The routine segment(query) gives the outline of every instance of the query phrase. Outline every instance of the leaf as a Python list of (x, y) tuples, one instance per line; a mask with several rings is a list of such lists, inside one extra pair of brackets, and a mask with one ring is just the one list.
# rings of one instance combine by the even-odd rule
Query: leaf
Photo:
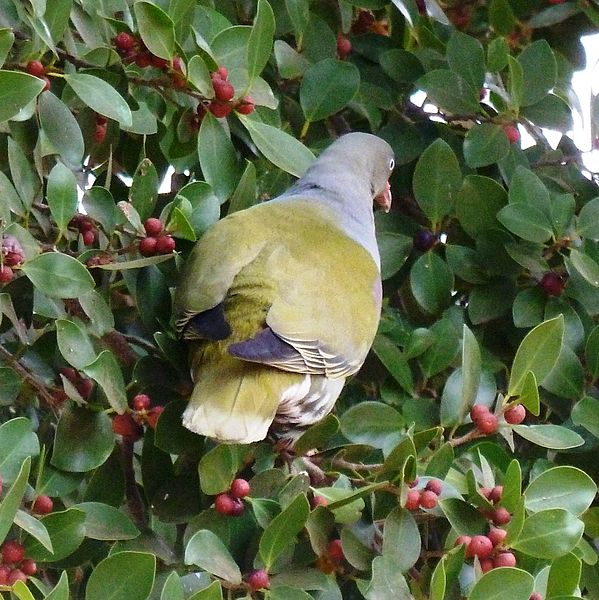
[(528, 106), (534, 104), (543, 99), (556, 84), (557, 76), (557, 62), (553, 52), (546, 40), (540, 39), (527, 46), (520, 54), (517, 59), (522, 68), (523, 74), (523, 91), (522, 106)]
[(0, 29), (0, 66), (2, 66), (6, 60), (8, 54), (14, 43), (15, 36), (12, 30), (7, 28), (2, 28), (4, 29)]
[(84, 373), (98, 383), (110, 404), (115, 411), (120, 414), (124, 413), (128, 406), (123, 375), (120, 367), (113, 353), (108, 350), (103, 350), (94, 361), (83, 368)]
[(98, 540), (124, 540), (133, 539), (139, 536), (140, 532), (127, 515), (116, 508), (99, 502), (85, 502), (76, 504), (71, 507), (82, 511), (85, 515), (85, 520), (84, 524), (86, 537)]
[(258, 0), (256, 16), (254, 22), (247, 46), (249, 79), (250, 82), (258, 75), (262, 72), (267, 63), (272, 51), (273, 42), (273, 38), (275, 31), (275, 18), (271, 7), (267, 0)]
[(274, 164), (286, 172), (298, 177), (302, 176), (315, 159), (313, 153), (297, 139), (278, 128), (240, 115), (240, 120), (249, 132), (253, 142), (263, 155)]
[(76, 369), (80, 369), (94, 361), (96, 357), (96, 353), (86, 332), (75, 322), (59, 318), (56, 322), (57, 344), (64, 359)]
[(27, 457), (37, 457), (40, 451), (39, 442), (36, 434), (32, 430), (32, 424), (29, 419), (22, 417), (18, 417), (9, 420), (0, 425), (0, 473), (4, 485), (10, 485), (14, 482), (21, 470), (23, 462)]
[(160, 600), (185, 600), (182, 582), (176, 571), (172, 571), (165, 581), (160, 597)]
[(301, 39), (302, 36), (308, 25), (310, 17), (310, 11), (309, 0), (285, 0), (285, 6), (295, 32), (296, 39)]
[(43, 522), (23, 510), (18, 510), (14, 519), (15, 526), (16, 525), (40, 542), (44, 548), (51, 552), (53, 551), (53, 546), (47, 530)]
[(472, 168), (477, 168), (487, 166), (498, 162), (507, 156), (510, 150), (510, 145), (506, 135), (502, 127), (491, 123), (483, 123), (476, 125), (468, 130), (464, 142), (464, 157), (468, 166)]
[(589, 256), (573, 248), (570, 251), (569, 257), (572, 265), (586, 281), (595, 287), (599, 287), (599, 264)]
[(562, 450), (580, 446), (584, 443), (584, 439), (574, 431), (558, 425), (515, 425), (512, 430), (522, 437), (539, 446), (557, 450)]
[(385, 367), (402, 388), (410, 393), (414, 392), (413, 376), (406, 355), (388, 338), (381, 335), (377, 335), (373, 343), (372, 349), (376, 355)]
[(439, 501), (439, 506), (449, 521), (451, 525), (459, 535), (474, 535), (481, 534), (486, 531), (487, 523), (480, 511), (470, 504), (458, 498), (447, 498)]
[(586, 396), (576, 403), (572, 409), (571, 416), (572, 420), (575, 424), (583, 427), (596, 437), (599, 438), (599, 400), (590, 396)]
[(11, 367), (0, 367), (0, 405), (7, 406), (11, 405), (18, 396), (20, 392), (22, 383), (22, 379)]
[(419, 205), (434, 227), (451, 211), (455, 195), (458, 191), (462, 182), (462, 176), (458, 161), (451, 147), (443, 140), (439, 138), (428, 147), (421, 155), (416, 165), (413, 178), (413, 186), (415, 198)]
[(599, 196), (589, 201), (583, 205), (578, 216), (576, 230), (580, 236), (591, 239), (595, 241), (599, 240)]
[(210, 113), (203, 118), (198, 137), (198, 151), (200, 163), (205, 180), (210, 184), (217, 197), (223, 202), (231, 195), (235, 188), (239, 179), (240, 173), (235, 150), (231, 141), (221, 124)]
[(156, 558), (152, 553), (125, 551), (112, 554), (98, 563), (92, 571), (87, 583), (85, 600), (146, 600), (152, 590), (154, 583), (156, 564)]
[(448, 40), (446, 53), (448, 62), (451, 70), (461, 76), (475, 89), (480, 89), (484, 83), (485, 73), (485, 62), (484, 51), (481, 43), (475, 38), (458, 31), (454, 31)]
[(553, 560), (550, 569), (547, 584), (547, 598), (561, 598), (565, 600), (565, 596), (575, 595), (580, 582), (581, 570), (581, 560), (573, 554), (568, 554)]
[(192, 56), (187, 65), (187, 75), (188, 79), (198, 90), (202, 95), (209, 99), (214, 97), (214, 90), (211, 79), (209, 70), (206, 64), (200, 55), (198, 54)]
[(13, 118), (24, 108), (38, 96), (45, 86), (45, 82), (38, 78), (25, 73), (13, 71), (0, 70), (0, 122), (4, 122)]
[(353, 406), (342, 414), (340, 422), (341, 431), (345, 437), (354, 443), (361, 444), (367, 444), (377, 448), (382, 448), (386, 446), (390, 438), (394, 438), (401, 432), (404, 425), (404, 419), (394, 408), (381, 402), (364, 401)]
[(185, 550), (185, 564), (190, 565), (196, 565), (212, 574), (233, 584), (237, 585), (241, 583), (241, 573), (238, 566), (229, 551), (217, 535), (211, 531), (203, 529), (196, 532), (189, 541)]
[(454, 285), (453, 274), (444, 260), (431, 251), (420, 256), (413, 265), (410, 274), (410, 287), (415, 299), (424, 310), (432, 314), (439, 314), (449, 305)]
[(198, 467), (202, 492), (209, 495), (214, 495), (227, 490), (238, 471), (242, 462), (244, 452), (242, 447), (230, 444), (219, 444), (201, 457)]
[(558, 316), (535, 327), (525, 336), (517, 350), (512, 366), (508, 389), (508, 396), (515, 396), (520, 393), (526, 376), (529, 371), (533, 373), (538, 381), (542, 381), (556, 363), (562, 346), (564, 331), (564, 321), (562, 316)]
[(506, 567), (495, 568), (485, 574), (475, 583), (468, 596), (468, 600), (528, 600), (534, 589), (534, 579), (529, 573), (521, 569)]
[(11, 528), (16, 515), (26, 490), (31, 464), (31, 457), (27, 456), (23, 461), (19, 468), (10, 488), (5, 494), (0, 505), (0, 543), (3, 542)]
[(385, 519), (382, 555), (386, 557), (394, 563), (401, 573), (405, 573), (415, 564), (420, 555), (421, 545), (420, 532), (412, 514), (407, 510), (397, 506)]
[(551, 509), (537, 512), (525, 519), (523, 527), (517, 539), (511, 546), (515, 549), (521, 551), (532, 557), (548, 559), (553, 559), (569, 553), (578, 543), (581, 538), (584, 528), (584, 524), (567, 510), (561, 509)]
[(561, 508), (577, 516), (585, 512), (591, 504), (597, 492), (597, 487), (592, 479), (583, 471), (577, 468), (569, 466), (556, 466), (545, 471), (532, 480), (524, 492), (526, 509), (530, 512), (537, 512), (548, 509)]
[(91, 275), (84, 265), (71, 256), (58, 252), (46, 252), (23, 264), (22, 270), (35, 286), (48, 296), (59, 298), (75, 298), (84, 294), (94, 288), (95, 283)]
[(479, 89), (475, 89), (461, 76), (451, 71), (444, 69), (435, 69), (428, 72), (417, 80), (416, 87), (426, 92), (427, 96), (431, 103), (443, 110), (453, 113), (464, 113), (468, 114), (472, 113), (476, 114), (480, 112), (479, 99)]
[(63, 571), (58, 582), (54, 588), (45, 596), (44, 600), (69, 600), (69, 584), (67, 572)]
[(519, 402), (530, 412), (537, 417), (540, 413), (540, 401), (537, 381), (533, 372), (528, 371), (526, 375), (520, 392)]
[(29, 210), (40, 189), (40, 180), (32, 165), (20, 146), (12, 137), (8, 137), (8, 158), (12, 180), (24, 206)]
[[(132, 117), (130, 108), (124, 99), (114, 87), (105, 81), (95, 76), (85, 73), (76, 73), (74, 74), (65, 74), (64, 78), (82, 102), (98, 113), (110, 119), (117, 121), (124, 126), (132, 126)], [(138, 2), (136, 6), (143, 3)]]
[(160, 7), (153, 3), (142, 0), (134, 3), (134, 11), (136, 16), (139, 32), (144, 43), (151, 53), (166, 60), (172, 60), (175, 50), (175, 33), (174, 24), (170, 17)]
[(104, 463), (111, 453), (114, 446), (114, 437), (110, 419), (104, 412), (95, 412), (82, 408), (67, 406), (63, 411), (58, 422), (54, 443), (51, 464), (59, 469), (71, 472), (84, 472), (89, 471)]
[(218, 581), (213, 581), (210, 585), (195, 593), (189, 597), (189, 600), (223, 600), (223, 595), (221, 583)]
[(135, 173), (133, 179), (129, 192), (129, 200), (138, 213), (142, 221), (144, 221), (153, 214), (158, 193), (159, 182), (157, 172), (152, 162), (145, 157), (139, 164)]
[(272, 520), (261, 536), (259, 543), (259, 554), (264, 563), (267, 570), (273, 565), (275, 561), (285, 549), (296, 541), (296, 537), (304, 527), (310, 511), (308, 501), (304, 495), (300, 494), (283, 511)]
[(81, 164), (85, 150), (83, 136), (77, 121), (67, 106), (56, 96), (49, 91), (40, 95), (38, 103), (38, 108), (41, 127), (49, 141), (65, 162), (75, 167)]
[(497, 213), (497, 218), (507, 229), (521, 238), (533, 242), (542, 243), (548, 240), (552, 237), (553, 233), (550, 223), (544, 213), (539, 210), (534, 206), (521, 203), (514, 203), (506, 206)]
[(408, 585), (404, 577), (392, 560), (384, 556), (377, 556), (372, 563), (372, 577), (367, 589), (362, 591), (363, 595), (366, 600), (411, 600), (413, 597), (410, 592)]
[(310, 122), (321, 120), (338, 112), (349, 104), (358, 91), (360, 84), (360, 73), (356, 66), (348, 62), (327, 58), (318, 62), (307, 69), (301, 82), (299, 94), (300, 103), (306, 120)]

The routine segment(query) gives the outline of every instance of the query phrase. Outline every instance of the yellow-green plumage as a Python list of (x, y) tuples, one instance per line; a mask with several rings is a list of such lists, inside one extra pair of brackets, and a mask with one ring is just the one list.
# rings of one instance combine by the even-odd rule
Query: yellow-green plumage
[[(184, 332), (189, 319), (221, 304), (232, 333), (226, 339), (193, 341), (192, 373), (194, 389), (184, 416), (184, 424), (193, 431), (225, 441), (246, 443), (264, 438), (274, 419), (274, 427), (284, 430), (308, 426), (328, 413), (341, 390), (346, 377), (356, 372), (364, 361), (377, 328), (380, 309), (380, 277), (376, 257), (339, 227), (339, 213), (333, 204), (315, 201), (313, 194), (298, 194), (288, 199), (261, 204), (223, 219), (201, 238), (187, 261), (175, 299), (177, 324)], [(230, 345), (253, 338), (268, 326), (280, 339), (299, 351), (292, 360), (274, 358), (267, 364), (234, 358), (229, 352)]]

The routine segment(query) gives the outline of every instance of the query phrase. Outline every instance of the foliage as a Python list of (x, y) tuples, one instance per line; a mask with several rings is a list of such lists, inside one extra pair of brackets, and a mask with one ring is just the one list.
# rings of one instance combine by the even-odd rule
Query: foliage
[[(266, 597), (271, 600), (398, 599), (458, 599), (599, 598), (599, 569), (593, 540), (599, 535), (595, 455), (599, 441), (599, 224), (599, 194), (569, 137), (552, 150), (543, 128), (567, 132), (576, 106), (570, 77), (583, 63), (580, 35), (599, 25), (599, 6), (590, 1), (488, 0), (439, 4), (434, 0), (257, 0), (154, 0), (32, 0), (1, 3), (0, 58), (0, 233), (2, 245), (0, 307), (0, 539), (19, 541), (38, 572), (0, 591), (7, 598), (162, 600)], [(190, 386), (184, 346), (175, 338), (170, 302), (179, 267), (195, 241), (220, 217), (282, 192), (334, 135), (350, 130), (371, 130), (389, 141), (396, 153), (393, 211), (376, 217), (386, 300), (378, 335), (364, 369), (348, 386), (334, 414), (304, 434), (286, 461), (267, 442), (241, 447), (214, 444), (182, 429), (180, 418)], [(11, 541), (3, 561), (30, 570)], [(236, 477), (250, 480), (250, 495), (227, 493)], [(437, 112), (421, 109), (409, 97), (422, 89)], [(520, 133), (532, 135), (532, 146), (522, 149)], [(492, 550), (485, 534), (503, 540)]]

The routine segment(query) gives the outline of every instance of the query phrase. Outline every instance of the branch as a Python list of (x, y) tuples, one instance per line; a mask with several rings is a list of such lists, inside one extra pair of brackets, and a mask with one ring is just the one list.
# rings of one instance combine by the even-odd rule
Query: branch
[(452, 447), (455, 447), (469, 442), (476, 439), (483, 437), (487, 437), (487, 434), (481, 432), (476, 429), (472, 429), (471, 431), (464, 435), (459, 437), (447, 440)]

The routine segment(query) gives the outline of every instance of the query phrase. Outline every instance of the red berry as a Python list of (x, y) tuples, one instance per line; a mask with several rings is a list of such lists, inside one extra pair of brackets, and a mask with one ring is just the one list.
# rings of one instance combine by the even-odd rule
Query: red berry
[(95, 240), (95, 235), (94, 231), (89, 230), (91, 231), (84, 231), (82, 234), (82, 238), (84, 245), (89, 246), (93, 245)]
[(168, 67), (168, 62), (167, 60), (160, 57), (154, 55), (150, 55), (150, 64), (154, 67), (161, 69), (164, 69)]
[(530, 597), (529, 600), (543, 600), (541, 593), (537, 592), (533, 592)]
[(9, 266), (3, 264), (0, 268), (0, 283), (9, 283), (13, 278), (14, 274), (12, 270)]
[(45, 73), (45, 66), (38, 60), (34, 60), (27, 63), (26, 69), (27, 73), (34, 76), (41, 78)]
[(342, 562), (345, 558), (340, 539), (335, 539), (330, 541), (327, 547), (327, 553), (329, 557), (334, 561), (338, 562)]
[(502, 567), (515, 567), (517, 562), (514, 554), (510, 552), (502, 552), (493, 558), (493, 563), (495, 568)]
[(455, 542), (455, 546), (462, 545), (464, 545), (469, 546), (469, 545), (471, 541), (471, 537), (467, 535), (461, 535), (459, 536), (458, 536)]
[(436, 479), (432, 479), (427, 482), (425, 489), (431, 491), (438, 496), (442, 493), (442, 483), (440, 480)]
[(350, 53), (352, 49), (352, 45), (349, 39), (340, 33), (337, 37), (337, 51), (338, 57), (342, 60), (346, 58)]
[(94, 383), (92, 379), (82, 377), (74, 384), (77, 390), (81, 397), (86, 400), (91, 396), (94, 387)]
[(269, 578), (267, 571), (263, 569), (258, 569), (251, 572), (247, 574), (246, 578), (248, 585), (252, 591), (255, 591), (269, 588), (270, 585)]
[(135, 441), (141, 438), (143, 434), (143, 429), (133, 418), (130, 413), (116, 414), (112, 420), (112, 426), (113, 432), (130, 441)]
[(42, 515), (51, 513), (54, 507), (53, 500), (49, 496), (45, 495), (39, 495), (36, 499), (33, 504), (32, 509), (34, 513)]
[(169, 235), (162, 235), (156, 239), (156, 252), (160, 254), (167, 254), (173, 251), (176, 247), (176, 243), (174, 239)]
[(511, 520), (511, 515), (507, 509), (503, 507), (500, 507), (491, 512), (491, 519), (494, 524), (498, 526), (508, 524)]
[(255, 104), (252, 97), (248, 96), (243, 98), (241, 102), (237, 105), (236, 110), (239, 114), (247, 115), (251, 114), (255, 109)]
[(141, 68), (146, 68), (152, 64), (151, 55), (147, 52), (141, 52), (136, 55), (135, 60), (136, 65)]
[(237, 498), (243, 498), (249, 495), (251, 490), (249, 482), (241, 478), (237, 478), (232, 482), (231, 486), (230, 491), (233, 496)]
[(225, 515), (231, 515), (234, 509), (235, 504), (235, 500), (229, 493), (223, 493), (216, 496), (214, 503), (215, 509), (218, 513)]
[(420, 496), (421, 494), (419, 490), (411, 489), (407, 492), (407, 496), (405, 504), (405, 508), (408, 510), (415, 510), (419, 508), (420, 502)]
[(18, 581), (27, 582), (27, 576), (22, 570), (18, 569), (14, 569), (9, 573), (7, 584), (10, 585), (14, 585)]
[(548, 0), (549, 4), (556, 5), (564, 3), (567, 0)]
[(183, 65), (184, 65), (182, 58), (179, 56), (175, 56), (172, 61), (172, 66), (173, 70), (179, 73), (183, 73), (184, 69)]
[(96, 124), (94, 132), (94, 140), (97, 144), (101, 144), (104, 142), (106, 135), (107, 128), (106, 124)]
[(498, 420), (497, 416), (489, 412), (489, 413), (476, 421), (476, 426), (478, 430), (482, 433), (486, 435), (492, 434), (496, 432), (498, 427)]
[(497, 546), (503, 543), (507, 535), (507, 531), (503, 529), (497, 528), (491, 528), (487, 536), (492, 542), (493, 546)]
[(487, 406), (480, 404), (475, 404), (470, 411), (470, 417), (474, 423), (480, 418), (487, 415), (491, 411)]
[(141, 255), (147, 257), (152, 256), (156, 253), (157, 239), (154, 237), (146, 237), (141, 240), (139, 244), (139, 251)]
[(473, 536), (466, 550), (466, 556), (469, 557), (478, 556), (480, 560), (487, 558), (491, 555), (493, 549), (493, 545), (490, 539), (484, 535)]
[(3, 585), (7, 584), (9, 575), (10, 575), (11, 571), (10, 567), (6, 565), (0, 565), (0, 585)]
[(158, 420), (160, 416), (164, 410), (164, 406), (157, 406), (150, 409), (147, 414), (146, 419), (147, 423), (150, 428), (155, 429), (157, 425)]
[(23, 252), (16, 252), (8, 251), (4, 257), (4, 265), (11, 267), (19, 265), (23, 261), (24, 257)]
[(94, 223), (91, 220), (87, 219), (83, 219), (78, 223), (78, 227), (81, 232), (92, 231), (95, 229)]
[(217, 71), (221, 78), (225, 80), (228, 78), (228, 71), (226, 67), (222, 66), (220, 66)]
[(520, 133), (518, 129), (515, 125), (507, 125), (504, 127), (504, 131), (507, 136), (510, 143), (515, 143), (519, 142), (520, 138)]
[(526, 409), (521, 403), (504, 412), (504, 417), (507, 423), (514, 425), (520, 424), (525, 419), (526, 415)]
[(425, 490), (421, 492), (419, 500), (419, 505), (423, 508), (427, 509), (431, 509), (437, 506), (438, 500), (438, 495), (434, 492), (430, 490)]
[(51, 89), (51, 82), (49, 78), (45, 76), (41, 77), (41, 79), (45, 82), (44, 89), (43, 87), (42, 91), (47, 91)]
[(552, 271), (548, 271), (550, 272), (545, 273), (539, 283), (539, 285), (547, 296), (557, 296), (561, 295), (564, 290), (565, 282), (563, 278), (559, 275)]
[(37, 566), (36, 562), (31, 559), (24, 559), (21, 563), (20, 568), (26, 575), (30, 576), (36, 574), (37, 570)]
[(1, 548), (2, 559), (5, 564), (19, 563), (23, 559), (25, 554), (25, 550), (23, 546), (15, 540), (8, 540), (4, 542)]
[(492, 489), (488, 497), (488, 498), (491, 502), (496, 503), (500, 501), (502, 497), (503, 493), (503, 486), (501, 485), (497, 485), (492, 488)]
[(242, 515), (244, 512), (245, 508), (243, 502), (239, 499), (233, 498), (233, 506), (232, 510), (230, 514), (234, 517), (238, 517)]
[(481, 572), (485, 573), (489, 571), (494, 568), (494, 563), (492, 559), (489, 558), (478, 561), (480, 562)]
[(217, 101), (213, 101), (208, 105), (208, 109), (216, 118), (224, 118), (228, 116), (231, 112), (232, 108), (230, 104), (224, 103)]
[(417, 486), (419, 482), (419, 478), (417, 476), (413, 481), (409, 482), (408, 485), (409, 488), (413, 488)]
[(136, 40), (134, 36), (127, 32), (120, 32), (115, 38), (115, 44), (118, 49), (123, 50), (132, 50), (136, 44)]
[(137, 411), (146, 410), (151, 406), (151, 398), (146, 394), (138, 394), (132, 398), (132, 405), (133, 409)]
[(311, 506), (314, 510), (317, 506), (326, 506), (328, 505), (328, 501), (325, 497), (318, 495), (314, 495), (311, 502)]
[(148, 236), (158, 236), (163, 230), (163, 225), (160, 219), (151, 217), (147, 219), (144, 223), (144, 228)]
[(235, 93), (235, 89), (229, 82), (222, 79), (213, 79), (213, 86), (215, 94), (216, 99), (222, 102), (227, 102), (233, 98)]
[(425, 252), (432, 248), (437, 242), (437, 237), (434, 233), (427, 229), (422, 229), (417, 231), (413, 238), (413, 247), (420, 251)]

